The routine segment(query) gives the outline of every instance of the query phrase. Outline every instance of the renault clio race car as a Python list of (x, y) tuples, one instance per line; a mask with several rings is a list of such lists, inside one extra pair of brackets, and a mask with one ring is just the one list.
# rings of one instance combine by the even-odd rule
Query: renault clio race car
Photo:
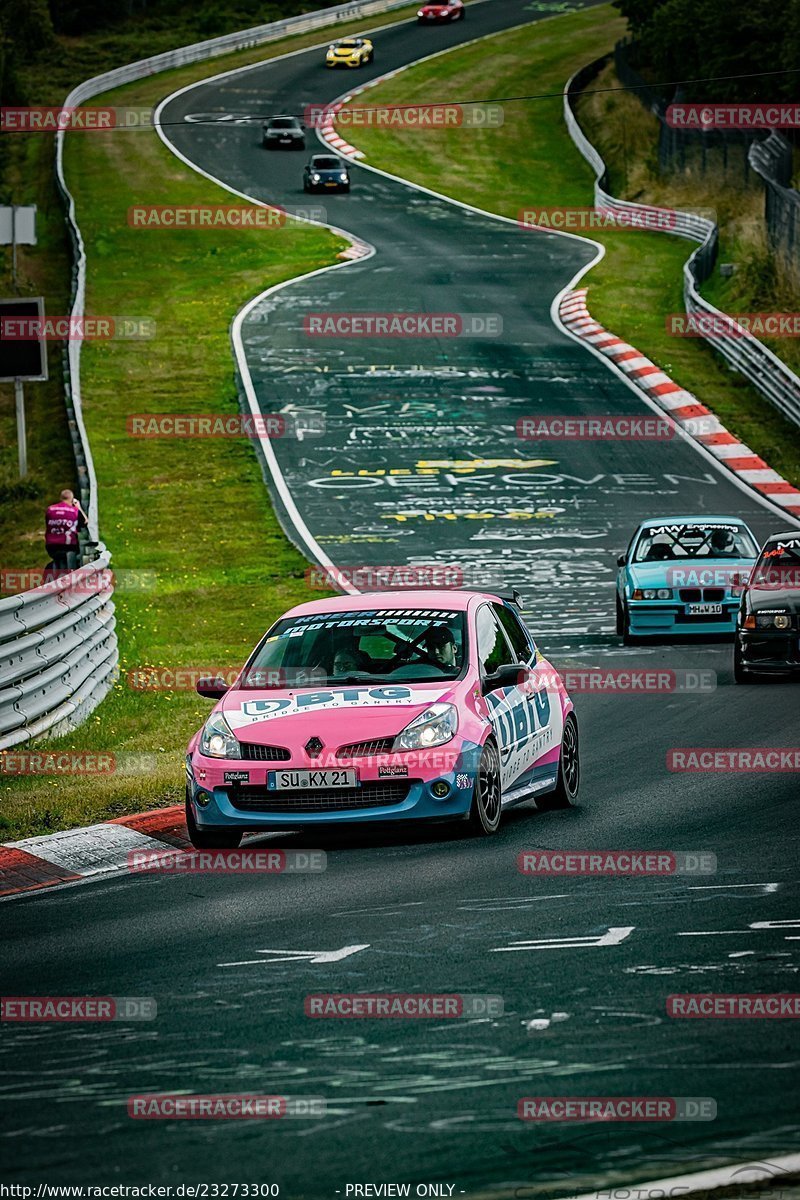
[(504, 808), (534, 797), (538, 807), (568, 807), (577, 796), (580, 774), (577, 720), (561, 678), (539, 652), (514, 603), (495, 594), (432, 589), (344, 596), (310, 602), (292, 609), (268, 631), (231, 687), (200, 681), (197, 691), (219, 702), (187, 746), (186, 818), (191, 842), (198, 848), (237, 847), (244, 831), (403, 820), (466, 821), (479, 835), (496, 832)]
[(371, 40), (363, 37), (349, 37), (333, 43), (327, 49), (325, 63), (326, 67), (359, 67), (364, 66), (374, 61), (374, 48)]
[(764, 545), (741, 598), (734, 647), (734, 676), (737, 683), (756, 682), (764, 674), (800, 674), (800, 531), (791, 531), (771, 536)]
[(726, 634), (733, 633), (743, 588), (757, 557), (757, 544), (748, 526), (738, 518), (722, 516), (702, 517), (680, 516), (648, 518), (638, 527), (626, 552), (617, 559), (616, 630), (626, 644), (647, 636)]

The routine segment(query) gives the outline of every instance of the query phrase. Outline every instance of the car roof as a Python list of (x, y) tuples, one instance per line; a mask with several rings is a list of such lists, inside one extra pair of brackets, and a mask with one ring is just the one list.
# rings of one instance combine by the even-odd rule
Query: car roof
[(310, 162), (316, 162), (325, 159), (334, 159), (338, 168), (339, 164), (345, 166), (345, 160), (330, 152), (326, 153), (323, 153), (312, 155)]
[(287, 611), (284, 616), (312, 615), (317, 613), (382, 609), (404, 609), (466, 611), (475, 598), (496, 602), (501, 599), (495, 592), (469, 592), (446, 588), (410, 589), (360, 593), (353, 595), (342, 595), (306, 602)]
[(646, 518), (640, 524), (639, 529), (652, 525), (673, 523), (678, 524), (696, 523), (703, 524), (720, 522), (733, 523), (746, 526), (746, 521), (740, 516), (713, 514), (693, 515), (671, 515)]
[(770, 545), (789, 540), (800, 540), (800, 528), (770, 535), (765, 541), (764, 545)]

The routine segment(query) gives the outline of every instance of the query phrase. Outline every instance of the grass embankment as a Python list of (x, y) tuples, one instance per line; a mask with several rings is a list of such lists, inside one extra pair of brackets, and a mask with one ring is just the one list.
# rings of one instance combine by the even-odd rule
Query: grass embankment
[[(612, 49), (626, 23), (609, 4), (558, 17), (463, 48), (408, 69), (356, 100), (352, 105), (425, 104), (530, 95), (547, 98), (504, 103), (505, 123), (498, 129), (432, 129), (421, 131), (359, 127), (347, 136), (366, 152), (370, 163), (493, 212), (514, 218), (526, 207), (591, 205), (593, 174), (572, 143), (562, 117), (561, 89), (573, 71)], [(632, 343), (711, 408), (735, 432), (787, 478), (800, 485), (800, 437), (743, 378), (731, 371), (702, 340), (671, 337), (664, 328), (667, 313), (683, 313), (682, 268), (691, 246), (685, 240), (658, 233), (609, 231), (591, 235), (606, 245), (606, 258), (585, 277), (591, 313), (611, 330)], [(588, 136), (596, 140), (612, 167), (612, 187), (623, 187), (618, 164), (627, 165), (627, 177), (635, 198), (671, 205), (709, 207), (709, 194), (663, 185), (657, 195), (641, 194), (641, 178), (654, 151), (655, 121), (632, 96), (584, 97), (580, 113)], [(614, 105), (625, 111), (625, 121), (612, 124), (618, 140), (598, 137), (599, 116)], [(744, 192), (737, 201), (746, 203), (743, 220), (756, 216), (759, 194)], [(736, 214), (737, 194), (733, 191), (710, 205)], [(733, 252), (725, 242), (722, 261)]]
[[(274, 516), (253, 449), (247, 441), (137, 440), (126, 435), (126, 416), (136, 412), (234, 413), (238, 410), (229, 335), (230, 320), (247, 299), (270, 285), (333, 261), (344, 243), (326, 230), (291, 224), (271, 232), (135, 230), (127, 225), (127, 209), (144, 198), (151, 204), (230, 203), (231, 196), (182, 166), (152, 133), (69, 135), (66, 165), (88, 254), (87, 312), (152, 318), (158, 333), (152, 340), (86, 343), (81, 361), (85, 416), (98, 476), (101, 530), (123, 584), (116, 596), (122, 663), (121, 679), (110, 696), (79, 730), (50, 744), (54, 748), (148, 755), (146, 771), (81, 778), (0, 778), (0, 839), (5, 840), (66, 828), (183, 799), (182, 758), (186, 740), (210, 707), (191, 691), (141, 692), (128, 687), (127, 672), (133, 668), (220, 667), (240, 665), (266, 626), (288, 606), (319, 595), (305, 584), (306, 561), (285, 539)], [(219, 60), (135, 84), (98, 98), (97, 103), (151, 106), (172, 89), (230, 64)], [(38, 566), (41, 556), (20, 539), (9, 565)], [(126, 591), (125, 571), (146, 571), (151, 590)], [(51, 467), (44, 476), (49, 488), (62, 486)], [(253, 52), (233, 61), (258, 58)]]

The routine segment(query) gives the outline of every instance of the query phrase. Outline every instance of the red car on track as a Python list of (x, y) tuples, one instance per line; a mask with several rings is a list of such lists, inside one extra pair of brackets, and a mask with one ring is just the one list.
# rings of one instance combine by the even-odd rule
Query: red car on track
[(461, 20), (465, 18), (465, 6), (462, 0), (444, 0), (440, 3), (425, 4), (418, 10), (417, 17), (418, 24), (430, 24)]

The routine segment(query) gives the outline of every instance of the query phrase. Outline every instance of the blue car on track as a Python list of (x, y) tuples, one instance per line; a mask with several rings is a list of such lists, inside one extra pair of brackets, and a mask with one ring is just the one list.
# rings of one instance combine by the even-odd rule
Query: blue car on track
[(651, 517), (641, 523), (634, 534), (627, 550), (617, 561), (616, 629), (626, 645), (642, 637), (660, 637), (672, 635), (708, 635), (733, 633), (742, 592), (758, 555), (758, 545), (749, 527), (740, 518), (724, 516)]

